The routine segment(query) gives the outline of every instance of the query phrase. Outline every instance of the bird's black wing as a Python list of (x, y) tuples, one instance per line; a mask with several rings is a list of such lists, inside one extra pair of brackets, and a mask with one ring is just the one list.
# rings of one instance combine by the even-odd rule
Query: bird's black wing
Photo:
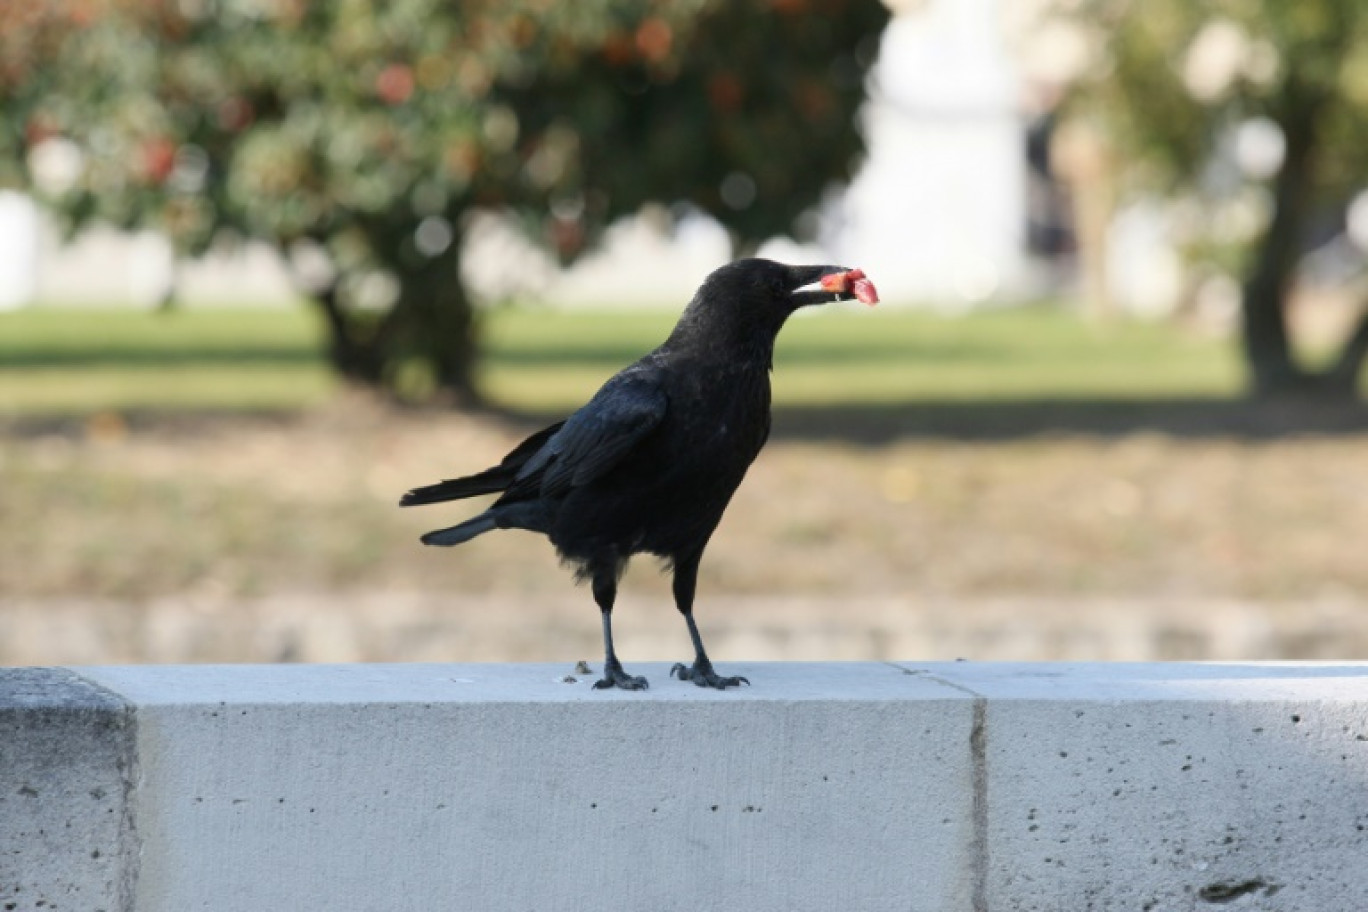
[(531, 435), (520, 443), (504, 457), (499, 466), (502, 469), (519, 469), (543, 447), (547, 441), (557, 433), (566, 423), (562, 420)]
[(668, 398), (661, 384), (658, 369), (639, 364), (624, 371), (605, 384), (587, 404), (571, 416), (543, 447), (524, 464), (506, 496), (511, 500), (530, 494), (533, 485), (540, 496), (557, 496), (572, 487), (585, 485), (600, 477), (621, 461), (665, 417), (668, 407)]

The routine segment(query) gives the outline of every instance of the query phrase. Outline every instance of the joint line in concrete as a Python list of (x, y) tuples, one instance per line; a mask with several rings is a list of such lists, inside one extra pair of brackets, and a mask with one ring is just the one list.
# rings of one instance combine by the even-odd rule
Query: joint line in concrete
[(925, 669), (910, 667), (894, 662), (886, 662), (891, 666), (910, 676), (922, 677), (972, 697), (972, 722), (969, 743), (971, 760), (972, 798), (971, 808), (972, 816), (971, 864), (972, 878), (972, 912), (988, 912), (988, 879), (989, 873), (988, 777), (986, 752), (987, 730), (987, 697), (971, 688), (936, 675)]

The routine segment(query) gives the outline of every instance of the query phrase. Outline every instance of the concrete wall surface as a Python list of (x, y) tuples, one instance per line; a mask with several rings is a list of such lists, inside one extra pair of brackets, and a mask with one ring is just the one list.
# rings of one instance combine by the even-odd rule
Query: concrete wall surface
[(162, 666), (0, 670), (0, 911), (369, 910), (618, 910), (623, 911), (982, 910), (1368, 910), (1368, 664), (987, 664), (967, 663), (727, 664), (723, 673), (747, 675), (753, 686), (722, 693), (669, 679), (665, 665), (632, 666), (653, 682), (647, 692), (593, 691), (592, 676), (549, 665)]

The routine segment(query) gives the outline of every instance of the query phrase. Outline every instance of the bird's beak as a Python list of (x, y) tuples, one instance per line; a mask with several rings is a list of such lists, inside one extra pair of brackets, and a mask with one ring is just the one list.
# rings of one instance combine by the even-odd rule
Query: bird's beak
[(794, 285), (790, 297), (797, 307), (858, 299), (872, 306), (879, 302), (877, 292), (862, 270), (840, 266), (824, 265), (791, 267), (791, 275)]

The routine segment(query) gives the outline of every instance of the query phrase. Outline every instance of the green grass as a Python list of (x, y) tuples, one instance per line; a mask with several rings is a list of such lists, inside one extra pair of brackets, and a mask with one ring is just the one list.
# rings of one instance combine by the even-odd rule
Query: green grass
[[(774, 399), (781, 404), (891, 403), (925, 401), (1002, 401), (1055, 398), (1087, 399), (1227, 396), (1239, 392), (1243, 374), (1234, 347), (1223, 341), (1193, 337), (1165, 324), (1120, 323), (1104, 327), (1091, 326), (1062, 310), (1041, 307), (955, 317), (896, 310), (836, 310), (794, 318), (780, 338), (775, 357)], [(581, 403), (612, 372), (657, 344), (670, 329), (672, 314), (564, 314), (511, 311), (499, 315), (489, 324), (483, 382), (495, 399), (528, 407), (559, 409)]]
[(319, 353), (319, 329), (311, 314), (301, 309), (277, 310), (241, 309), (172, 311), (165, 313), (125, 310), (30, 309), (0, 315), (0, 412), (11, 414), (78, 414), (121, 409), (292, 410), (326, 401), (337, 385)]
[[(1123, 323), (1096, 328), (1059, 309), (1040, 307), (952, 318), (902, 310), (832, 309), (796, 317), (781, 336), (775, 358), (775, 399), (782, 404), (892, 403), (926, 401), (1003, 401), (1052, 398), (1101, 399), (1231, 395), (1240, 388), (1241, 371), (1234, 345), (1190, 336), (1165, 324)], [(161, 313), (34, 308), (0, 315), (0, 414), (77, 415), (106, 410), (279, 410), (304, 408), (327, 400), (338, 387), (321, 354), (321, 328), (307, 310), (189, 310)], [(509, 308), (488, 314), (481, 382), (494, 401), (516, 408), (551, 412), (580, 404), (613, 372), (661, 342), (674, 321), (674, 313), (558, 313)]]

